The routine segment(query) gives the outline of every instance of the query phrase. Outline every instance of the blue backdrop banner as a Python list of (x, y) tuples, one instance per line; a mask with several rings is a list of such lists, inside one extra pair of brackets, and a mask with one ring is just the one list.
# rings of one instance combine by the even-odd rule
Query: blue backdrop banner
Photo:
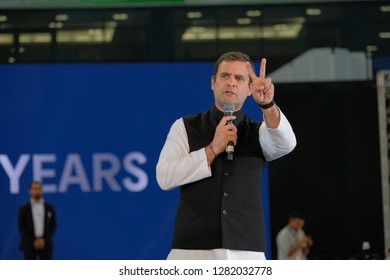
[[(54, 259), (165, 259), (169, 251), (178, 198), (178, 189), (166, 193), (160, 189), (155, 178), (155, 169), (159, 154), (171, 125), (177, 118), (209, 109), (213, 103), (213, 95), (210, 87), (213, 63), (133, 63), (129, 64), (62, 64), (0, 65), (1, 92), (0, 97), (0, 208), (1, 215), (0, 259), (22, 259), (24, 255), (18, 250), (20, 237), (17, 226), (17, 216), (20, 205), (29, 201), (28, 187), (32, 180), (38, 180), (43, 182), (45, 200), (56, 207), (58, 226), (54, 239)], [(263, 185), (263, 197), (269, 238), (268, 176), (266, 167)], [(250, 96), (243, 110), (254, 119), (261, 120), (261, 113)]]

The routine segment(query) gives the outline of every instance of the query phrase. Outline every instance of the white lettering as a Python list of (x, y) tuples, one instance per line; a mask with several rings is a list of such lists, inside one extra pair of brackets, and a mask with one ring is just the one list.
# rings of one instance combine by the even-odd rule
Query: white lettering
[[(79, 154), (69, 154), (66, 159), (66, 160), (60, 181), (58, 189), (59, 192), (67, 192), (70, 185), (74, 184), (80, 186), (82, 192), (90, 192), (91, 190), (86, 173)], [(74, 175), (72, 174), (74, 170)]]
[(10, 184), (10, 193), (13, 194), (18, 194), (20, 191), (20, 178), (31, 156), (27, 154), (23, 154), (20, 156), (18, 161), (14, 169), (7, 155), (0, 155), (0, 162), (2, 165), (9, 178)]
[(138, 180), (135, 182), (132, 181), (131, 178), (127, 177), (122, 180), (123, 184), (126, 189), (133, 192), (139, 192), (143, 190), (147, 187), (148, 183), (148, 177), (145, 171), (141, 169), (133, 164), (134, 160), (140, 164), (145, 164), (147, 161), (147, 159), (144, 154), (143, 154), (139, 152), (131, 152), (127, 154), (126, 154), (123, 160), (123, 166), (126, 171), (130, 174), (135, 176)]
[[(33, 167), (33, 180), (36, 181), (44, 182), (44, 178), (55, 178), (56, 174), (56, 170), (52, 168), (53, 169), (44, 169), (43, 166), (44, 163), (55, 163), (56, 161), (56, 155), (54, 154), (34, 154), (33, 157), (32, 161)], [(55, 193), (57, 188), (58, 187), (54, 184), (43, 184), (43, 191), (46, 193)]]
[[(43, 191), (46, 193), (63, 193), (68, 192), (70, 186), (74, 185), (78, 186), (82, 192), (102, 192), (105, 183), (111, 191), (119, 192), (123, 189), (133, 192), (139, 192), (144, 190), (148, 184), (148, 174), (138, 166), (147, 163), (147, 157), (142, 152), (129, 152), (124, 156), (121, 167), (121, 161), (115, 154), (109, 153), (96, 153), (92, 155), (92, 174), (91, 174), (93, 189), (88, 178), (87, 173), (80, 155), (75, 153), (67, 155), (62, 171), (59, 169), (59, 165), (56, 154), (21, 154), (15, 165), (12, 164), (8, 156), (4, 154), (0, 154), (0, 165), (2, 165), (9, 179), (10, 185), (10, 194), (20, 194), (20, 181), (25, 171), (31, 157), (32, 159), (32, 177), (31, 181), (41, 181), (43, 184)], [(121, 174), (122, 169), (128, 173), (128, 177), (126, 175), (121, 179), (117, 177)], [(58, 185), (56, 181), (59, 174), (61, 174)], [(49, 179), (52, 183), (46, 183)]]
[[(121, 187), (114, 177), (119, 173), (121, 167), (119, 159), (113, 154), (107, 153), (102, 154), (93, 154), (93, 173), (94, 191), (99, 192), (103, 191), (103, 181), (105, 180), (111, 190), (117, 192), (121, 191)], [(109, 168), (103, 169), (104, 163), (111, 165)]]

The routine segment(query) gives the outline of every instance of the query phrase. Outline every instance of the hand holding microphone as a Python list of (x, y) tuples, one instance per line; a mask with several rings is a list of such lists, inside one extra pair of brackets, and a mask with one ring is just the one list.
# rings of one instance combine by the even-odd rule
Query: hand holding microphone
[[(233, 141), (229, 141), (227, 146), (226, 149), (227, 156), (227, 160), (233, 160), (234, 149), (234, 145)], [(235, 107), (234, 108), (234, 104), (226, 103), (225, 105), (224, 103), (224, 108), (225, 112), (224, 116), (233, 116)], [(233, 120), (229, 120), (228, 119), (227, 124), (233, 124)]]
[(237, 129), (233, 123), (236, 118), (233, 114), (234, 110), (234, 105), (232, 109), (227, 112), (225, 107), (225, 116), (221, 120), (216, 129), (213, 140), (211, 144), (214, 150), (217, 155), (225, 150), (227, 153), (228, 159), (232, 160), (233, 158), (234, 146), (237, 142)]

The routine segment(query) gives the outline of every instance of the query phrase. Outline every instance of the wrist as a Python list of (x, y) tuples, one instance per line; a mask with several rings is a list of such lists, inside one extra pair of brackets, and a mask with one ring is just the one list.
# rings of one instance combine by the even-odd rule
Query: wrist
[(210, 145), (209, 143), (209, 147), (208, 145), (209, 149), (213, 155), (215, 159), (217, 156), (217, 155), (214, 150), (211, 143)]
[(267, 109), (271, 108), (275, 103), (274, 99), (272, 99), (271, 102), (270, 102), (267, 104), (258, 104), (259, 107), (264, 110)]

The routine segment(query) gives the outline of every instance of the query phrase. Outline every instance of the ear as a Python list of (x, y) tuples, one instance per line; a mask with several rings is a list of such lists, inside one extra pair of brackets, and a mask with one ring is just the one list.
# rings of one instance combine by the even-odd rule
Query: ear
[(247, 96), (253, 95), (252, 94), (253, 85), (251, 82), (249, 86), (249, 91)]
[(215, 80), (214, 82), (214, 76), (211, 76), (211, 89), (214, 90), (214, 84)]

